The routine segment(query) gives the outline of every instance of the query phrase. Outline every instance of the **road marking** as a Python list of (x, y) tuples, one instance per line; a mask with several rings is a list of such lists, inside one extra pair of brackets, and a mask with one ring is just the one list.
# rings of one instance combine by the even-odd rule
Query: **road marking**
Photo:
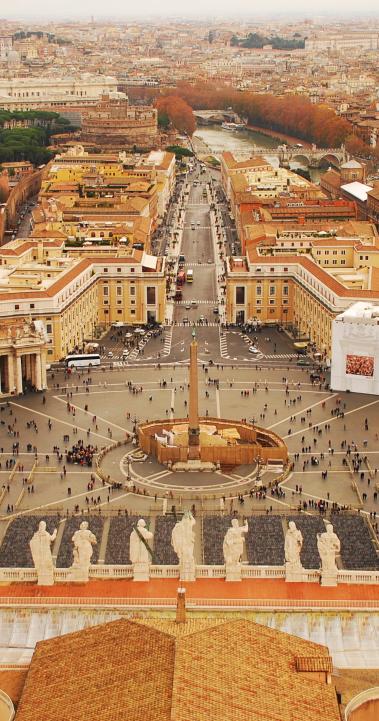
[(220, 389), (216, 388), (216, 395), (215, 393), (216, 399), (216, 414), (219, 419), (221, 417), (220, 404), (220, 395), (219, 390)]
[[(36, 410), (15, 402), (11, 400), (10, 404), (16, 407), (18, 407), (31, 413), (35, 415), (36, 414), (46, 418), (47, 419), (52, 419), (57, 422), (67, 426), (72, 430), (74, 426), (85, 433), (87, 432), (87, 429), (80, 426), (77, 426), (75, 422), (69, 423), (66, 421), (59, 419), (52, 415), (48, 415), (45, 413)], [(109, 443), (113, 443), (116, 444), (116, 441), (113, 440), (94, 431), (91, 434), (104, 439)]]
[[(338, 396), (338, 393), (333, 393), (333, 394), (323, 399), (322, 399), (315, 403), (302, 409), (296, 413), (293, 414), (267, 427), (269, 430), (274, 428), (283, 423), (288, 421), (291, 417), (295, 416), (295, 417), (300, 415), (306, 413), (306, 411), (313, 408)], [(319, 425), (320, 423), (324, 423), (323, 420), (315, 425)], [(290, 436), (295, 435), (291, 433)]]
[[(107, 424), (115, 427), (124, 432), (127, 432), (127, 429), (111, 421), (91, 412), (85, 410), (79, 406), (76, 405), (70, 402), (72, 401), (67, 401), (63, 398), (56, 396), (52, 397), (64, 404), (70, 403), (70, 406), (75, 408), (75, 409), (84, 413), (88, 413), (88, 416), (92, 418), (95, 414), (97, 419)], [(91, 433), (92, 435), (92, 428)], [(86, 395), (88, 394), (83, 394)]]
[[(337, 420), (341, 420), (341, 416), (333, 416), (324, 420), (307, 427), (307, 426), (293, 433), (281, 436), (284, 438), (291, 438), (297, 435), (301, 434), (305, 434), (306, 431), (310, 431), (321, 424), (329, 423), (333, 422)], [(378, 404), (379, 400), (377, 400), (348, 411), (344, 411), (344, 415), (345, 417), (353, 413), (357, 412), (374, 405)]]

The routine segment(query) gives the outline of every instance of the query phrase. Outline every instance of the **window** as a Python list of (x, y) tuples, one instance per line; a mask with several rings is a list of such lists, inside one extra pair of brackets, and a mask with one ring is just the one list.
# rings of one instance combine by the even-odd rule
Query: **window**
[(131, 305), (135, 305), (136, 302), (135, 299), (131, 299), (130, 301)]
[(35, 308), (35, 304), (33, 303), (30, 304), (30, 309), (34, 309)]
[(130, 294), (131, 296), (135, 296), (135, 292), (136, 290), (135, 286), (131, 286), (130, 289)]
[(288, 296), (289, 292), (289, 287), (287, 286), (283, 286), (283, 295)]
[(108, 272), (108, 268), (105, 268), (103, 269), (105, 274), (106, 273)]
[(121, 270), (121, 268), (117, 268), (117, 272), (120, 273), (121, 273), (122, 268)]
[(120, 309), (118, 309), (117, 312), (119, 315), (122, 314), (122, 310)]
[(50, 323), (51, 324), (47, 324), (46, 327), (47, 333), (52, 333), (52, 324)]
[(103, 304), (105, 305), (109, 305), (109, 300), (105, 299), (104, 298)]
[(245, 303), (245, 287), (243, 286), (237, 286), (236, 289), (236, 303), (237, 305), (241, 305)]
[(132, 267), (130, 270), (132, 274), (133, 273), (135, 272), (135, 268)]
[(259, 299), (256, 300), (256, 305), (261, 305), (262, 303), (263, 302)]
[(18, 310), (20, 308), (19, 304), (16, 304), (15, 306), (15, 310)]
[(116, 295), (121, 296), (122, 294), (122, 286), (117, 286), (116, 289)]
[(276, 291), (276, 287), (271, 285), (269, 288), (269, 292), (270, 296), (275, 295)]
[(269, 304), (271, 305), (275, 305), (276, 301), (273, 299), (271, 300), (269, 300)]
[(103, 288), (103, 292), (104, 296), (108, 296), (109, 294), (109, 290), (108, 286), (104, 286)]
[(262, 286), (260, 285), (259, 284), (256, 288), (256, 295), (257, 295), (261, 296), (262, 294)]
[(135, 309), (131, 309), (130, 312), (131, 315), (135, 315), (136, 312)]
[(152, 286), (153, 287), (147, 287), (147, 291), (146, 295), (147, 301), (147, 305), (155, 305), (156, 301), (156, 288)]

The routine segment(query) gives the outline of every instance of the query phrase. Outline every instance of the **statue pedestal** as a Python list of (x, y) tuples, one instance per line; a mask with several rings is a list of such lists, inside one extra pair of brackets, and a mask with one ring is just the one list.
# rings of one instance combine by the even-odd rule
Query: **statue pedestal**
[(71, 582), (75, 582), (84, 583), (89, 581), (89, 568), (85, 567), (77, 566), (72, 566), (71, 569), (70, 580)]
[(53, 570), (46, 570), (48, 571), (37, 572), (37, 585), (42, 586), (50, 586), (54, 585), (54, 581)]
[(181, 564), (179, 568), (180, 574), (180, 580), (183, 581), (191, 582), (196, 580), (195, 565), (193, 562), (188, 562)]
[(141, 581), (145, 582), (150, 580), (150, 574), (149, 576), (150, 567), (148, 563), (134, 563), (133, 566), (133, 581)]
[(225, 565), (226, 571), (226, 575), (225, 580), (228, 582), (237, 582), (242, 580), (241, 564), (227, 564)]
[(323, 573), (321, 570), (321, 586), (337, 586), (337, 573), (330, 572), (328, 573)]
[(292, 583), (300, 583), (306, 581), (306, 576), (304, 570), (302, 566), (295, 566), (286, 562), (285, 567), (285, 581)]

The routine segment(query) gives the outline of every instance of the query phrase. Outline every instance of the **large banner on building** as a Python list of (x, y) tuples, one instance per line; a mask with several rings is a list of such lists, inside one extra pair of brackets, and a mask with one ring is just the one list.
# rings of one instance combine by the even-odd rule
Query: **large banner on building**
[(374, 357), (370, 356), (360, 355), (356, 355), (348, 354), (346, 357), (346, 373), (351, 375), (355, 375), (369, 377), (373, 377), (374, 373)]

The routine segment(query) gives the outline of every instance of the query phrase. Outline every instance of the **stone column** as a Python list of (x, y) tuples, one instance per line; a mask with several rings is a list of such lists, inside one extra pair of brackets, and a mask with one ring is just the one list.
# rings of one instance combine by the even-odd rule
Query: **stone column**
[(7, 389), (9, 393), (11, 393), (15, 392), (16, 388), (15, 389), (14, 374), (14, 364), (12, 352), (10, 352), (7, 357), (7, 367), (8, 383), (8, 387)]
[(24, 356), (25, 360), (25, 365), (26, 377), (30, 382), (31, 378), (31, 358), (30, 354), (26, 354), (28, 355)]
[(43, 390), (47, 389), (47, 379), (46, 358), (46, 353), (42, 351), (41, 356), (41, 378), (42, 388)]
[(16, 359), (16, 393), (20, 395), (23, 391), (22, 376), (22, 367), (21, 356), (17, 356)]
[(189, 382), (190, 386), (189, 391), (189, 418), (188, 433), (189, 459), (198, 459), (200, 456), (200, 431), (199, 424), (198, 401), (198, 375), (197, 352), (197, 343), (195, 333), (193, 330), (193, 339), (190, 346), (190, 373)]
[(41, 366), (41, 358), (40, 353), (36, 353), (35, 356), (35, 385), (37, 390), (41, 390), (42, 388)]

